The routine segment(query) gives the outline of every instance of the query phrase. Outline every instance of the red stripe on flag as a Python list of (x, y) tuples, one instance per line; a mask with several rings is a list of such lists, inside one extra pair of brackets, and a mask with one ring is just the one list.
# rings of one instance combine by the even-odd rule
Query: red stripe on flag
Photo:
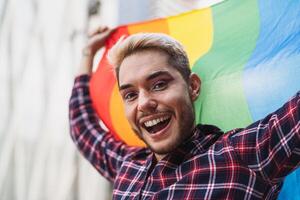
[(128, 36), (127, 26), (120, 27), (111, 35), (106, 44), (106, 49), (96, 71), (91, 77), (90, 86), (90, 94), (93, 101), (93, 105), (98, 115), (107, 127), (112, 133), (117, 138), (119, 138), (116, 133), (115, 129), (111, 120), (110, 112), (109, 108), (109, 104), (113, 89), (114, 85), (116, 84), (116, 80), (114, 75), (114, 71), (112, 67), (108, 62), (106, 56), (108, 51), (118, 40), (122, 35)]

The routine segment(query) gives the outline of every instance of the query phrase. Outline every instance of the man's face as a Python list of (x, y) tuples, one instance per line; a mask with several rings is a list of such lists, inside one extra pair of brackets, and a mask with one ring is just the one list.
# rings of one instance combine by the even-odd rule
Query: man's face
[[(168, 64), (168, 55), (162, 51), (152, 50), (146, 50), (131, 55), (125, 58), (120, 66), (119, 77), (119, 85), (120, 93), (122, 97), (125, 109), (126, 116), (133, 130), (147, 145), (156, 155), (159, 159), (176, 148), (180, 144), (190, 135), (194, 126), (194, 113), (192, 101), (196, 99), (198, 95), (200, 84), (199, 78), (194, 74), (191, 75), (192, 79), (196, 79), (189, 81), (192, 83), (187, 83), (176, 69)], [(199, 84), (195, 86), (198, 80)]]

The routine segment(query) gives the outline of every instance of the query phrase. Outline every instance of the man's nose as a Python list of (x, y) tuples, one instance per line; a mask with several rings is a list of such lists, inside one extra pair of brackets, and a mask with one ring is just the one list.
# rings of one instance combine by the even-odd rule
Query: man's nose
[(151, 112), (155, 110), (156, 110), (157, 106), (157, 102), (155, 98), (150, 94), (148, 93), (150, 92), (140, 92), (138, 98), (138, 111), (145, 112)]

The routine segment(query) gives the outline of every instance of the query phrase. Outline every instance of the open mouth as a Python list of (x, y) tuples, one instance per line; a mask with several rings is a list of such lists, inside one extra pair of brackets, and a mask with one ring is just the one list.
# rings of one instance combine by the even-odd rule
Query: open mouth
[(167, 126), (171, 119), (171, 116), (163, 116), (165, 117), (161, 117), (156, 119), (149, 120), (143, 123), (144, 128), (151, 134), (154, 134), (162, 130)]

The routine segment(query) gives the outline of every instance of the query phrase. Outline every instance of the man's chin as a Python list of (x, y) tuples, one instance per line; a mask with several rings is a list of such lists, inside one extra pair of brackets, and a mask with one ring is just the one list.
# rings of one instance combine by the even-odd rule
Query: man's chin
[(175, 150), (178, 146), (180, 144), (173, 143), (175, 144), (169, 144), (164, 142), (150, 143), (150, 145), (147, 141), (143, 140), (144, 142), (150, 150), (154, 153), (158, 155), (166, 155), (170, 153)]
[(164, 141), (150, 142), (146, 139), (149, 133), (144, 133), (140, 130), (132, 129), (140, 140), (142, 140), (150, 150), (154, 153), (158, 155), (160, 155), (164, 156), (175, 150), (180, 144), (181, 141), (179, 139), (178, 143), (177, 143), (173, 141), (173, 143), (169, 141), (169, 144), (168, 141)]

